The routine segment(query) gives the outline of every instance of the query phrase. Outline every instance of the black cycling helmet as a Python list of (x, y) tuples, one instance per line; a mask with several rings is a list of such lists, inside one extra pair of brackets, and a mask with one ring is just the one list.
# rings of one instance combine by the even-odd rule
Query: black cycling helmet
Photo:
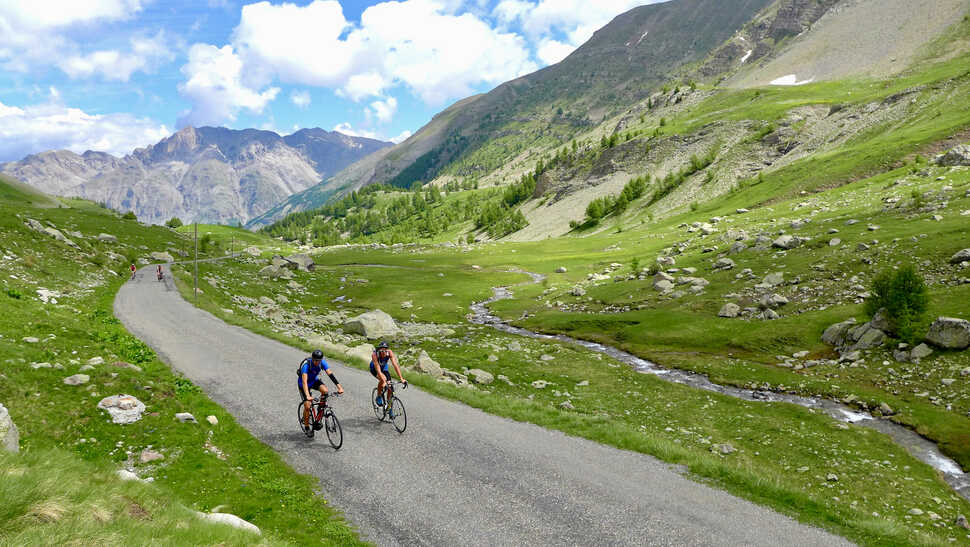
[(380, 350), (381, 349), (389, 349), (389, 344), (385, 341), (381, 341), (376, 347), (376, 349)]
[(319, 349), (315, 349), (312, 353), (311, 355), (312, 359), (316, 360), (320, 360), (323, 359), (323, 352)]

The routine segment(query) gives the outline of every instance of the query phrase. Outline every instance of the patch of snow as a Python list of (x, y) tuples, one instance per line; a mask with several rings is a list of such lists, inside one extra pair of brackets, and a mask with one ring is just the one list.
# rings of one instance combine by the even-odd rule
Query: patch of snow
[(748, 58), (753, 54), (753, 50), (748, 50), (744, 56), (742, 58), (740, 62), (743, 64), (744, 63), (745, 63)]
[(645, 31), (640, 38), (637, 43), (638, 46), (647, 35), (649, 31)]
[(812, 82), (815, 78), (810, 78), (807, 80), (798, 81), (796, 74), (790, 74), (771, 81), (769, 85), (789, 86), (793, 86), (804, 85)]

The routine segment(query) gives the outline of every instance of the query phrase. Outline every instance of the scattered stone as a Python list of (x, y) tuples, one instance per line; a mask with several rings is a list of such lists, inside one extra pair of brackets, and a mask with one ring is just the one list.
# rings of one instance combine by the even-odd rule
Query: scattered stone
[(261, 252), (259, 248), (255, 246), (251, 246), (246, 248), (243, 252), (255, 258), (260, 256)]
[(467, 373), (468, 376), (473, 383), (485, 385), (491, 384), (494, 380), (494, 375), (486, 371), (479, 369), (470, 369)]
[(410, 301), (405, 301), (400, 304), (401, 309), (410, 309), (413, 307), (413, 303)]
[(772, 309), (765, 309), (759, 316), (764, 320), (776, 320), (780, 318), (780, 315)]
[(532, 387), (533, 387), (537, 389), (542, 389), (548, 386), (549, 384), (550, 383), (544, 380), (536, 380), (531, 383)]
[(25, 337), (21, 340), (25, 343), (26, 343), (32, 344), (39, 343), (39, 339), (35, 337)]
[(67, 385), (75, 386), (85, 384), (89, 382), (90, 378), (87, 374), (76, 374), (63, 379), (63, 383)]
[(297, 254), (284, 258), (288, 263), (296, 266), (296, 268), (302, 271), (313, 271), (315, 267), (315, 264), (312, 258), (306, 254)]
[(781, 272), (774, 272), (776, 273), (771, 273), (765, 276), (762, 283), (770, 287), (774, 287), (780, 285), (784, 282), (784, 274)]
[(915, 508), (913, 508), (908, 511), (909, 516), (910, 515), (917, 516), (923, 515), (924, 513), (921, 509)]
[(391, 316), (380, 310), (372, 310), (351, 319), (344, 323), (343, 327), (345, 332), (359, 334), (369, 339), (388, 338), (396, 336), (400, 333), (400, 329)]
[(842, 241), (838, 238), (833, 238), (829, 241), (829, 245), (833, 247), (841, 245)]
[(772, 246), (778, 248), (789, 250), (794, 248), (800, 245), (801, 241), (797, 238), (791, 235), (786, 234), (779, 237), (772, 242)]
[(105, 362), (103, 358), (99, 356), (100, 357), (95, 357), (88, 360), (86, 364), (94, 366), (101, 365)]
[(557, 273), (566, 273), (567, 271), (567, 269), (566, 268), (561, 266), (562, 267), (558, 267), (555, 271)]
[(11, 417), (7, 408), (0, 402), (0, 448), (13, 453), (19, 453), (19, 432)]
[(196, 418), (190, 413), (184, 412), (174, 414), (176, 419), (182, 423), (197, 423)]
[(47, 362), (42, 362), (38, 363), (33, 363), (30, 365), (32, 369), (51, 368), (53, 368), (51, 364)]
[(960, 264), (964, 262), (970, 262), (970, 247), (959, 251), (950, 258), (950, 264)]
[(958, 515), (955, 521), (955, 525), (962, 528), (970, 530), (970, 524), (967, 519), (964, 515)]
[(587, 294), (584, 288), (583, 288), (579, 286), (575, 286), (570, 292), (571, 296), (581, 297), (585, 296)]
[(970, 322), (956, 318), (940, 317), (932, 323), (929, 329), (926, 340), (935, 346), (946, 349), (965, 349), (970, 347)]
[(589, 386), (590, 384), (588, 380), (584, 380), (579, 382), (575, 385), (578, 387), (582, 387)]
[(116, 473), (119, 478), (124, 481), (141, 481), (143, 480), (134, 473), (126, 469), (119, 469)]
[(953, 148), (937, 158), (936, 163), (941, 166), (953, 167), (956, 166), (970, 166), (970, 145), (966, 144), (962, 144)]
[(512, 341), (508, 346), (508, 350), (511, 352), (521, 352), (523, 348), (522, 347), (520, 343), (516, 341)]
[(499, 360), (499, 357), (497, 356), (498, 355), (490, 354), (487, 359), (490, 362), (495, 362)]
[(146, 448), (140, 453), (139, 458), (139, 462), (143, 464), (158, 460), (164, 459), (166, 457), (164, 455), (154, 450), (148, 449)]
[(575, 408), (573, 404), (568, 400), (566, 400), (559, 404), (559, 408), (563, 409), (564, 410), (575, 410)]
[(101, 233), (97, 236), (97, 240), (101, 241), (101, 242), (114, 244), (118, 243), (117, 237), (113, 235), (105, 233)]
[(260, 296), (259, 298), (259, 302), (264, 305), (273, 307), (277, 304), (270, 298), (266, 296)]
[(879, 406), (879, 410), (883, 415), (888, 416), (895, 414), (894, 408), (893, 410), (886, 402), (881, 402)]
[(211, 513), (196, 512), (199, 518), (213, 522), (224, 524), (240, 529), (246, 530), (258, 535), (262, 535), (260, 529), (251, 523), (237, 516), (227, 513), (219, 513), (215, 512)]
[(713, 267), (716, 270), (729, 270), (735, 267), (735, 262), (728, 258), (721, 258), (714, 262)]
[(736, 318), (740, 314), (741, 308), (736, 304), (732, 303), (728, 303), (723, 306), (718, 314), (719, 317), (730, 318)]
[(141, 419), (142, 415), (145, 410), (145, 405), (135, 397), (128, 395), (122, 394), (107, 397), (103, 399), (98, 403), (97, 407), (107, 411), (111, 417), (113, 423), (120, 424), (134, 423)]
[(214, 425), (218, 425), (219, 422), (217, 417), (213, 415), (209, 415), (206, 419), (208, 423), (209, 423), (214, 426)]
[(738, 214), (745, 214), (749, 212), (749, 210), (744, 208), (740, 208), (736, 210), (737, 215)]
[(918, 361), (925, 358), (930, 356), (934, 352), (929, 346), (924, 343), (921, 343), (913, 349), (910, 353), (911, 358)]
[(540, 360), (545, 361), (551, 361), (555, 360), (555, 357), (551, 355), (547, 354), (543, 354), (540, 356)]
[(417, 359), (414, 366), (414, 369), (419, 372), (430, 375), (437, 378), (443, 375), (442, 368), (439, 363), (438, 363), (431, 358), (425, 350), (422, 350)]
[(664, 279), (660, 279), (662, 280), (655, 281), (653, 285), (654, 289), (660, 292), (667, 292), (672, 290), (674, 286), (672, 282)]
[(826, 475), (826, 480), (830, 482), (835, 482), (839, 481), (839, 477), (835, 474), (834, 473), (830, 473)]
[(723, 443), (721, 444), (715, 444), (710, 447), (710, 451), (716, 453), (723, 455), (729, 455), (735, 453), (736, 449), (732, 445), (728, 443)]

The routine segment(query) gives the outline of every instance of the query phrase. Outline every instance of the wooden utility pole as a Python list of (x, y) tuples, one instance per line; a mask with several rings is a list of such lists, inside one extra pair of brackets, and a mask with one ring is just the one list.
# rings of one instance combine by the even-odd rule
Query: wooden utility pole
[(194, 273), (194, 298), (197, 306), (198, 294), (198, 226), (197, 221), (194, 226), (195, 250)]

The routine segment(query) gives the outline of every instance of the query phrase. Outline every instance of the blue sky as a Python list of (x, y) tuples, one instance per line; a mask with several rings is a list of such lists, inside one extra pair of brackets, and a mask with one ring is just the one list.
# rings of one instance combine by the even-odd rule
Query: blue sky
[(616, 15), (653, 0), (423, 0), (376, 1), (321, 0), (285, 2), (218, 0), (0, 0), (0, 161), (11, 161), (42, 150), (66, 148), (77, 152), (92, 149), (120, 155), (158, 140), (185, 126), (220, 125), (235, 128), (257, 127), (287, 134), (306, 126), (390, 140), (402, 140), (425, 124), (436, 113), (457, 100), (561, 60)]

